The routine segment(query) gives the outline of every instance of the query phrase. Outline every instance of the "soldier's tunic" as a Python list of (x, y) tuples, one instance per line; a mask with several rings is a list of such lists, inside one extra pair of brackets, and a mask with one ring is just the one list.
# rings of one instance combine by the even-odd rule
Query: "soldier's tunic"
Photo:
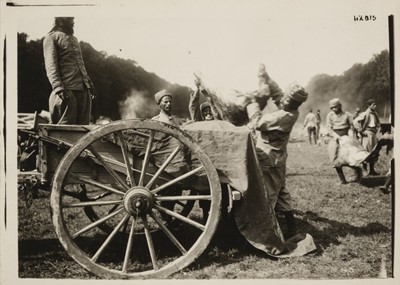
[(257, 156), (260, 162), (268, 192), (269, 197), (273, 207), (278, 212), (292, 211), (291, 202), (291, 197), (285, 186), (287, 151), (287, 146), (292, 129), (299, 116), (299, 111), (294, 111), (290, 112), (281, 109), (273, 112), (262, 115), (258, 103), (251, 103), (247, 108), (250, 119), (250, 123), (253, 128), (257, 130)]
[[(93, 84), (88, 75), (83, 61), (82, 54), (77, 38), (73, 35), (69, 35), (61, 31), (52, 31), (44, 38), (43, 45), (44, 59), (47, 76), (53, 90), (49, 98), (49, 109), (51, 116), (51, 122), (58, 124), (89, 124), (91, 112), (91, 100), (89, 90), (94, 88)], [(62, 101), (57, 94), (58, 91), (64, 91), (64, 94), (68, 96), (68, 100)]]
[[(328, 133), (331, 137), (328, 147), (328, 153), (333, 167), (352, 166), (358, 166), (368, 155), (368, 154), (354, 137), (351, 131), (353, 122), (351, 114), (347, 112), (342, 112), (337, 114), (332, 111), (328, 113), (326, 123)], [(338, 140), (334, 139), (335, 134), (339, 136)]]
[(152, 118), (152, 120), (160, 121), (166, 123), (177, 126), (179, 125), (179, 123), (175, 117), (166, 115), (165, 113), (161, 112), (160, 113)]
[(377, 132), (380, 125), (380, 121), (378, 116), (376, 112), (368, 108), (365, 112), (361, 113), (358, 117), (354, 119), (354, 126), (360, 134), (365, 134), (362, 137), (362, 144), (365, 149), (370, 153), (377, 144)]

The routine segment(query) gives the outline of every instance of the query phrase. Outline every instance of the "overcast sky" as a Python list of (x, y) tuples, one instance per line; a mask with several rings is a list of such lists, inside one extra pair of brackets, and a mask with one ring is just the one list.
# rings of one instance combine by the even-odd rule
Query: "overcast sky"
[[(256, 74), (259, 63), (263, 62), (271, 76), (284, 88), (293, 81), (305, 86), (314, 75), (322, 73), (338, 76), (355, 63), (366, 63), (376, 54), (388, 48), (388, 15), (393, 12), (396, 1), (335, 1), (315, 0), (243, 1), (239, 0), (225, 1), (165, 1), (161, 1), (99, 2), (94, 6), (16, 7), (17, 30), (28, 34), (32, 40), (43, 37), (53, 25), (53, 16), (75, 16), (75, 34), (79, 40), (90, 43), (94, 48), (122, 58), (134, 60), (147, 71), (153, 72), (172, 83), (177, 83), (193, 87), (193, 72), (200, 71), (207, 78), (224, 87), (245, 90), (254, 89), (257, 83)], [(354, 16), (363, 16), (364, 21), (355, 21)]]

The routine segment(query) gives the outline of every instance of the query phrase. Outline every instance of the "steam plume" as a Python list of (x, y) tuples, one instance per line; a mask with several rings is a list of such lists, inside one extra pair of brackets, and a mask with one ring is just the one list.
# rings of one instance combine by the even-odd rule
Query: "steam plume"
[(120, 115), (122, 119), (146, 118), (151, 118), (157, 111), (157, 107), (154, 102), (154, 101), (149, 99), (149, 97), (146, 97), (145, 93), (138, 91), (134, 89), (131, 89), (128, 95), (124, 101), (119, 101), (119, 109)]

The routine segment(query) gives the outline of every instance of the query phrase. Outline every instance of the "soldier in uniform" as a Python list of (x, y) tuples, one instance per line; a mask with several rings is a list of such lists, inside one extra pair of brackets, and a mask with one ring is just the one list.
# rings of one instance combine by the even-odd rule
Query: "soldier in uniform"
[(278, 110), (268, 113), (262, 114), (260, 104), (253, 98), (246, 108), (250, 121), (249, 126), (253, 129), (257, 131), (257, 140), (256, 144), (257, 154), (267, 186), (268, 195), (274, 208), (276, 213), (282, 213), (285, 217), (288, 229), (286, 237), (294, 236), (297, 232), (297, 228), (294, 217), (291, 202), (291, 196), (289, 192), (286, 188), (286, 172), (287, 146), (292, 129), (299, 116), (298, 107), (307, 99), (308, 93), (301, 87), (295, 84), (286, 95), (283, 93), (277, 84), (274, 81), (273, 84), (269, 84), (270, 93), (275, 94), (275, 98), (278, 106)]
[(89, 124), (91, 113), (92, 101), (95, 97), (95, 89), (93, 84), (87, 73), (78, 40), (74, 35), (74, 17), (56, 17), (54, 26), (44, 39), (43, 43), (43, 47), (45, 66), (48, 79), (52, 87), (52, 92), (49, 98), (49, 109), (52, 123), (57, 124)]
[(172, 94), (168, 91), (164, 89), (163, 89), (154, 95), (156, 103), (157, 103), (160, 109), (160, 113), (152, 118), (152, 120), (154, 120), (164, 122), (173, 125), (177, 126), (180, 124), (179, 123), (176, 118), (172, 116)]
[[(375, 110), (377, 106), (375, 100), (369, 99), (367, 102), (367, 109), (354, 119), (353, 123), (355, 128), (361, 136), (361, 142), (363, 146), (366, 151), (371, 152), (377, 144), (377, 134), (380, 126), (380, 122), (379, 117)], [(369, 161), (369, 175), (379, 175), (374, 168), (377, 158), (376, 159)]]
[[(198, 78), (195, 79), (196, 90), (190, 94), (189, 108), (189, 112), (191, 117), (191, 120), (195, 122), (198, 121), (221, 120), (223, 119), (222, 111), (216, 106), (212, 97), (201, 85), (201, 80)], [(206, 97), (206, 102), (200, 104), (200, 96), (201, 94)]]

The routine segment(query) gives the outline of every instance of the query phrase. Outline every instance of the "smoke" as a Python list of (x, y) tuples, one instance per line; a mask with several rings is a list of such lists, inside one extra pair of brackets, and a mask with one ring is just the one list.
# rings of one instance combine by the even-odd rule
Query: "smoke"
[(356, 63), (340, 75), (336, 75), (318, 74), (313, 77), (306, 88), (309, 93), (309, 98), (304, 105), (305, 110), (311, 109), (315, 110), (319, 108), (324, 117), (329, 111), (328, 101), (336, 97), (342, 101), (343, 110), (353, 114), (358, 107), (365, 111), (367, 99), (375, 99), (377, 103), (377, 112), (381, 118), (387, 118), (391, 111), (390, 84), (390, 73), (389, 54), (386, 49), (379, 54), (374, 55), (370, 61), (365, 64)]
[(123, 119), (146, 118), (150, 118), (154, 116), (157, 111), (157, 107), (153, 99), (146, 96), (146, 92), (138, 91), (134, 89), (131, 89), (128, 95), (124, 101), (119, 101), (119, 112), (122, 120)]

